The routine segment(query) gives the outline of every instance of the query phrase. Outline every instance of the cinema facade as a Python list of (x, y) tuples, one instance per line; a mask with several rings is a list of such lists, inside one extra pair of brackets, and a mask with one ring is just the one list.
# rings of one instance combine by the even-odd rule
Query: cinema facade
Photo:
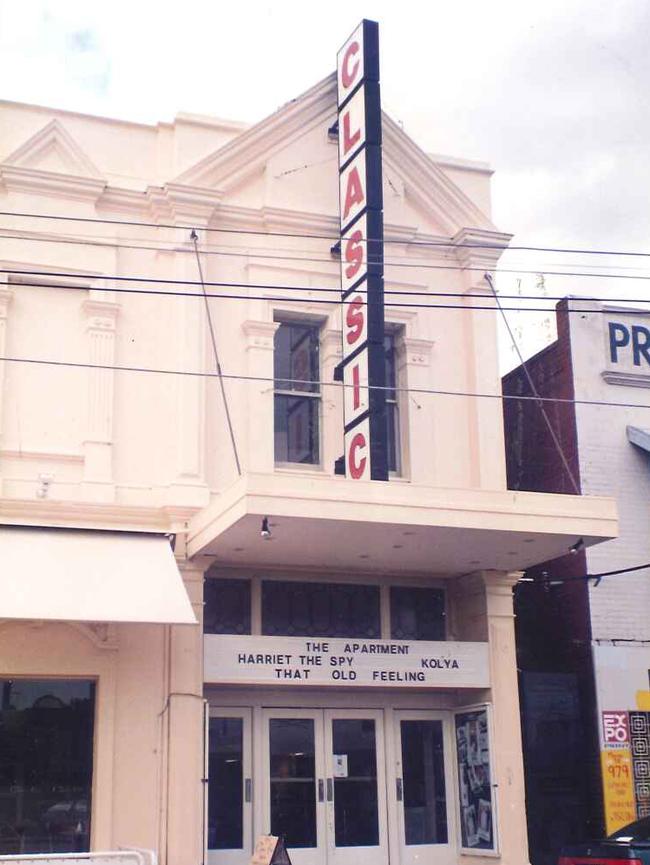
[[(145, 848), (172, 865), (246, 865), (259, 834), (284, 835), (293, 865), (400, 865), (528, 861), (511, 589), (525, 567), (561, 555), (582, 536), (588, 545), (616, 535), (616, 511), (609, 498), (507, 491), (501, 400), (461, 395), (500, 393), (495, 316), (483, 277), (508, 239), (490, 222), (489, 169), (483, 164), (425, 154), (386, 114), (382, 119), (385, 322), (381, 341), (387, 481), (336, 474), (344, 448), (343, 397), (335, 374), (343, 357), (340, 295), (337, 83), (334, 74), (253, 127), (188, 114), (152, 127), (15, 103), (2, 103), (1, 210), (3, 230), (0, 336), (0, 372), (0, 681), (0, 854)], [(190, 227), (195, 228), (222, 373), (218, 379)], [(79, 222), (37, 218), (45, 213), (99, 221)], [(220, 384), (227, 398), (236, 459)]]

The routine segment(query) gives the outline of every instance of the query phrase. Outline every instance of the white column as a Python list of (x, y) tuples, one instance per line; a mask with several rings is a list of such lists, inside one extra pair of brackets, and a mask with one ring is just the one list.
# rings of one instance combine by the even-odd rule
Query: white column
[(400, 389), (397, 394), (400, 423), (401, 455), (402, 476), (418, 483), (435, 483), (436, 436), (434, 402), (429, 394), (414, 392), (418, 389), (425, 390), (431, 388), (431, 356), (434, 343), (430, 340), (417, 338), (402, 334), (397, 343), (397, 384)]
[(522, 576), (522, 572), (483, 571), (489, 646), (493, 723), (493, 756), (497, 803), (497, 817), (499, 826), (501, 861), (504, 865), (524, 865), (529, 862), (526, 817), (525, 792), (515, 638), (513, 600), (513, 587)]
[[(86, 436), (83, 443), (84, 463), (83, 493), (86, 500), (106, 502), (113, 501), (115, 496), (113, 473), (113, 422), (115, 373), (113, 369), (104, 368), (87, 370), (87, 415)], [(111, 368), (115, 363), (115, 334), (119, 305), (109, 300), (97, 300), (94, 295), (100, 293), (91, 291), (83, 306), (86, 317), (86, 331), (88, 343), (89, 364)]]
[(169, 652), (168, 728), (169, 732), (167, 763), (168, 781), (166, 863), (161, 851), (162, 865), (196, 865), (203, 860), (203, 780), (204, 775), (203, 754), (203, 625), (203, 589), (204, 569), (189, 562), (179, 562), (179, 567), (199, 625), (171, 625)]

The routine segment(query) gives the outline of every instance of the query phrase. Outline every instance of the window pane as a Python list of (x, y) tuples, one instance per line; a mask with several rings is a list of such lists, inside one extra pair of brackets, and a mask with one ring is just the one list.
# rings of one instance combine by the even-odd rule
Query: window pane
[(319, 327), (292, 323), (281, 323), (275, 334), (274, 341), (274, 367), (275, 389), (318, 393), (319, 367)]
[(426, 588), (392, 586), (390, 590), (391, 634), (392, 639), (423, 640), (437, 641), (446, 639), (445, 632), (445, 598), (443, 590)]
[(209, 720), (209, 780), (208, 803), (208, 849), (243, 849), (243, 718), (215, 717)]
[(373, 719), (334, 719), (332, 723), (333, 754), (347, 757), (347, 773), (345, 777), (334, 777), (335, 843), (337, 847), (376, 846), (379, 841), (375, 723)]
[(0, 854), (73, 852), (89, 850), (94, 710), (94, 682), (81, 680), (54, 680), (0, 679)]
[(397, 473), (400, 469), (399, 458), (400, 448), (398, 407), (396, 403), (386, 402), (386, 408), (387, 430), (387, 449), (388, 465), (389, 471)]
[(274, 429), (275, 461), (311, 464), (317, 464), (319, 460), (319, 409), (320, 401), (311, 397), (293, 397), (276, 394), (274, 400), (274, 412), (275, 416)]
[(264, 635), (377, 638), (380, 634), (380, 599), (378, 586), (272, 581), (262, 581), (262, 631)]
[(316, 827), (316, 796), (314, 723), (313, 719), (271, 718), (269, 724), (271, 834), (285, 837), (288, 848), (309, 848), (317, 846)]
[(442, 727), (441, 721), (413, 721), (400, 721), (403, 780), (404, 825), (406, 845), (444, 843), (448, 842)]
[(394, 389), (396, 386), (396, 364), (395, 335), (391, 333), (385, 335), (384, 340), (385, 371), (386, 381), (386, 387), (390, 389), (386, 391), (386, 398), (394, 401), (396, 398), (396, 393)]
[(249, 580), (229, 579), (219, 579), (207, 578), (204, 584), (204, 633), (213, 634), (250, 634), (251, 628), (251, 592)]

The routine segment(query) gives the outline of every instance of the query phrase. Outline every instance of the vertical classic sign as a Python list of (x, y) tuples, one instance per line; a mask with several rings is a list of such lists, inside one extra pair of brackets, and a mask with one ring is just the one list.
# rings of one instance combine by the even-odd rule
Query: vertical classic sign
[(388, 480), (385, 398), (383, 252), (383, 213), (381, 135), (381, 115), (379, 82), (378, 24), (364, 19), (337, 54), (338, 104), (338, 131), (343, 357), (341, 366), (344, 395), (344, 460), (346, 477), (356, 480)]

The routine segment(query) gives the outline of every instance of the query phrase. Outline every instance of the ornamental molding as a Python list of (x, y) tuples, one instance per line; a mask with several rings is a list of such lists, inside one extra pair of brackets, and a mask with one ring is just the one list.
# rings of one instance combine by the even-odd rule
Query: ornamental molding
[(247, 350), (252, 348), (273, 349), (275, 333), (280, 325), (280, 322), (247, 320), (242, 323), (241, 328), (247, 340)]
[[(468, 228), (463, 228), (454, 235), (448, 251), (454, 253), (461, 266), (467, 268), (483, 268), (487, 271), (495, 269), (501, 256), (512, 239), (512, 235), (495, 230), (480, 230)], [(482, 280), (482, 274), (475, 274)]]
[(11, 191), (20, 191), (89, 202), (96, 202), (100, 197), (105, 187), (105, 181), (71, 175), (67, 175), (56, 172), (2, 165), (0, 169), (0, 177), (5, 188)]
[(46, 171), (50, 174), (59, 174), (102, 180), (101, 174), (92, 161), (66, 129), (59, 119), (55, 118), (48, 123), (10, 154), (3, 162), (2, 166), (3, 172), (6, 166), (27, 169), (37, 169), (39, 163), (54, 150), (61, 161), (66, 167), (67, 171), (63, 172)]
[(646, 388), (650, 387), (650, 375), (641, 373), (623, 372), (617, 372), (606, 370), (601, 373), (602, 377), (607, 384), (641, 388)]
[(183, 531), (186, 521), (202, 508), (196, 507), (161, 507), (129, 506), (116, 503), (84, 502), (6, 498), (0, 498), (0, 524), (10, 525), (40, 527), (74, 528), (94, 530), (115, 530), (162, 533), (177, 533)]

